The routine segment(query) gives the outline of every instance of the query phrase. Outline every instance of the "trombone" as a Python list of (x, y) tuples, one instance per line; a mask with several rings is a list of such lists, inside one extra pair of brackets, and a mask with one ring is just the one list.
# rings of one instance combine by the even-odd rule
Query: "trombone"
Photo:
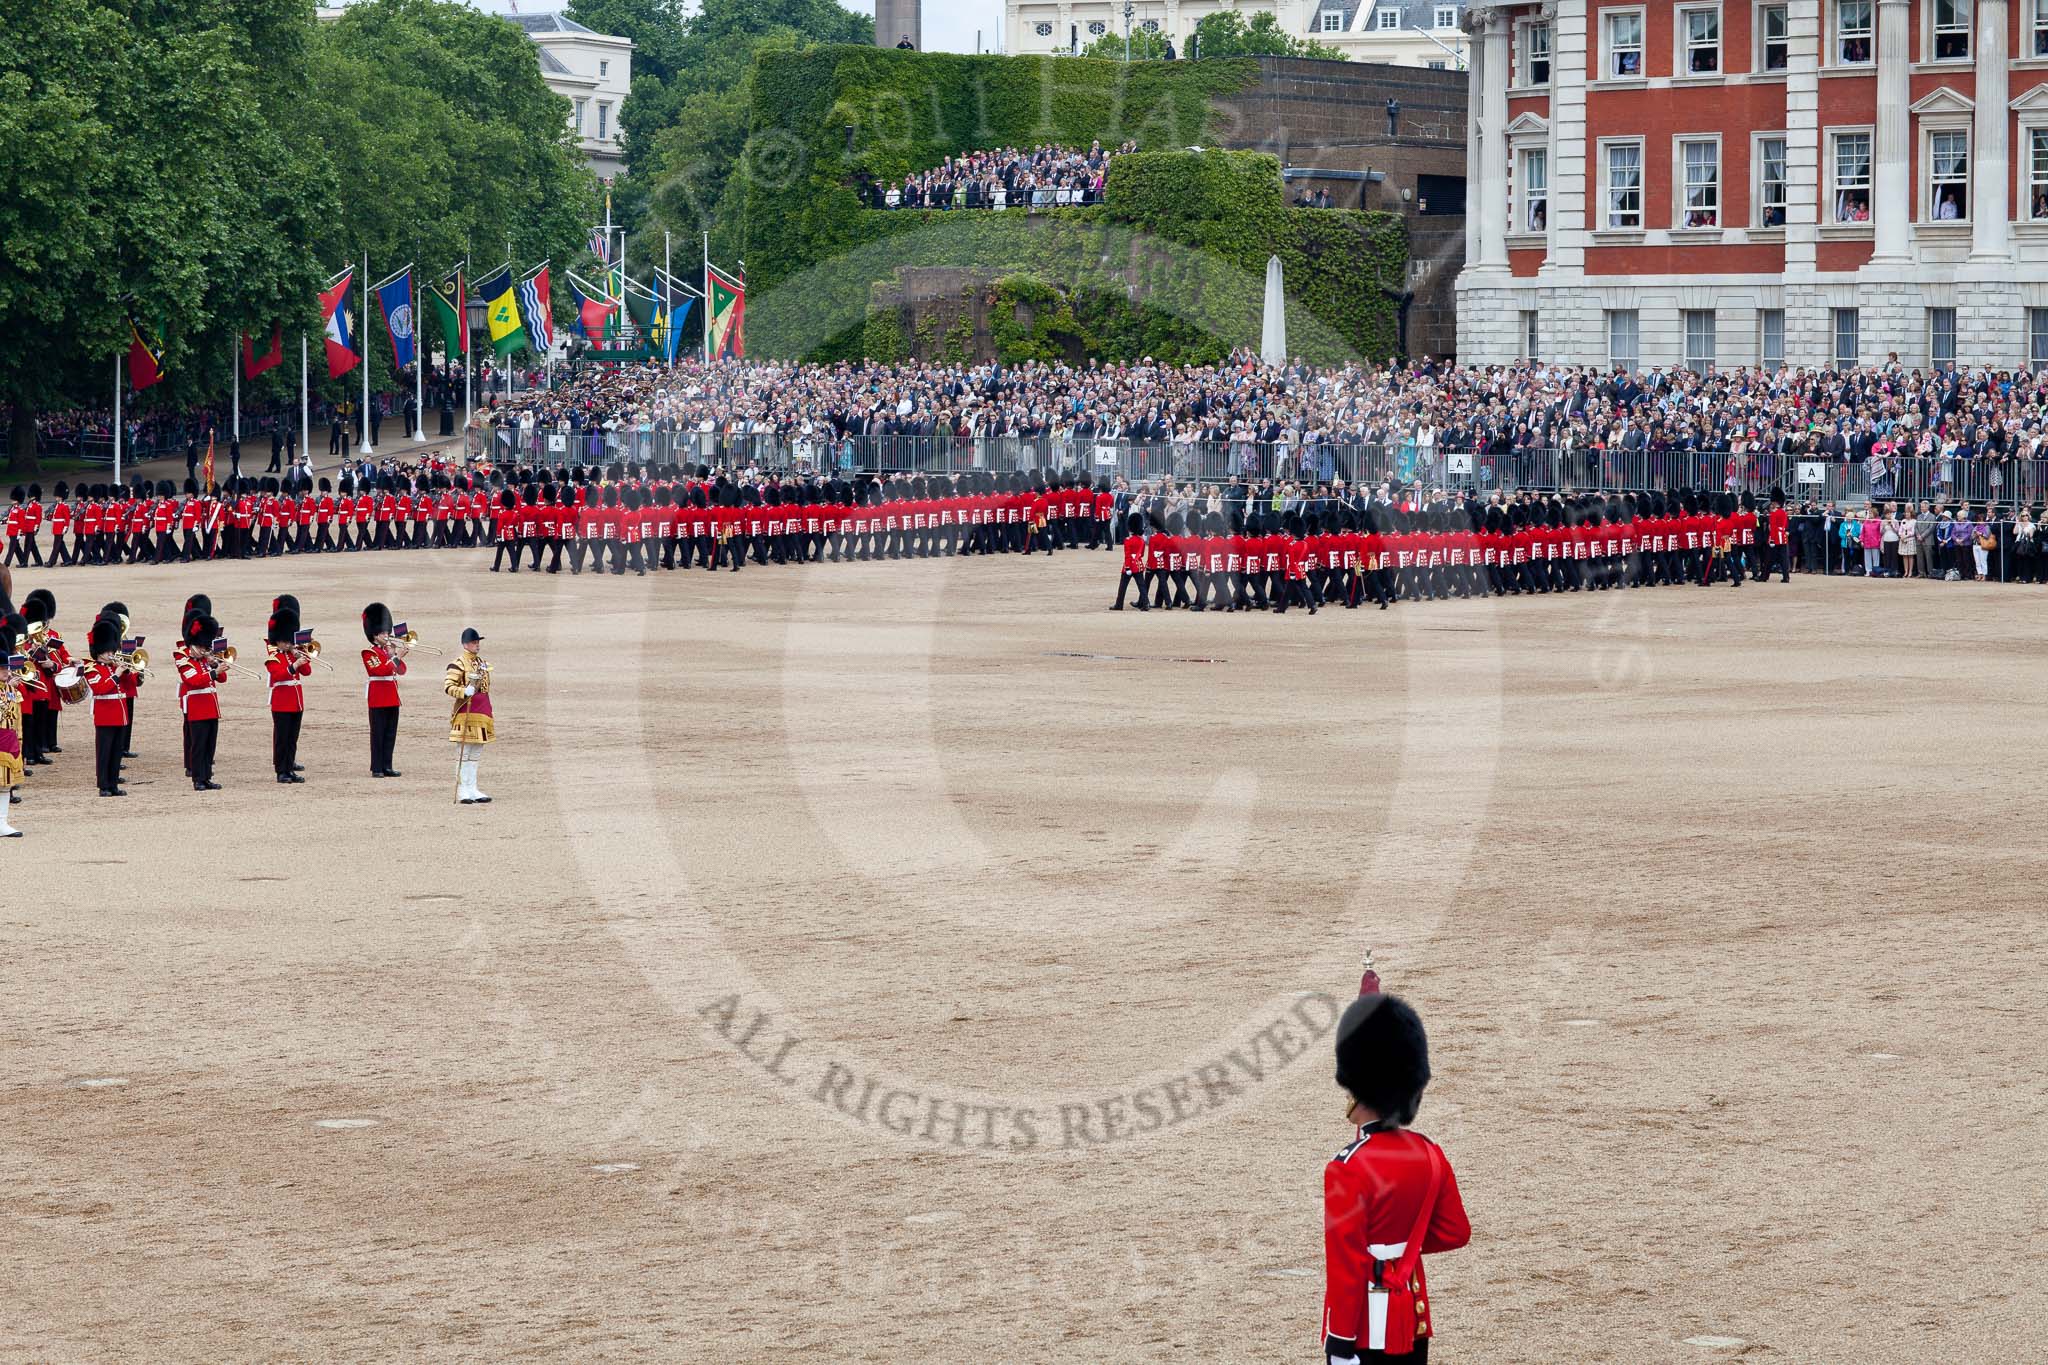
[(146, 648), (139, 648), (131, 652), (123, 653), (116, 652), (116, 667), (133, 674), (145, 681), (151, 676), (150, 667), (150, 657)]
[(421, 644), (419, 632), (409, 629), (401, 635), (384, 637), (388, 647), (398, 648), (408, 652), (417, 651), (430, 656), (440, 657), (445, 655), (445, 651)]

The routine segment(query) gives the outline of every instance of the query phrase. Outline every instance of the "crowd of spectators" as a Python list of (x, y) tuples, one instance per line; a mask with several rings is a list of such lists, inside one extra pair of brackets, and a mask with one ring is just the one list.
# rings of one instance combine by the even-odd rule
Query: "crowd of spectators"
[(937, 168), (907, 175), (899, 185), (875, 183), (869, 187), (869, 203), (876, 209), (1004, 209), (1014, 207), (1040, 208), (1094, 204), (1100, 202), (1110, 160), (1137, 150), (1135, 142), (1106, 150), (1098, 140), (1087, 151), (1048, 144), (1029, 149), (1005, 148), (948, 156)]

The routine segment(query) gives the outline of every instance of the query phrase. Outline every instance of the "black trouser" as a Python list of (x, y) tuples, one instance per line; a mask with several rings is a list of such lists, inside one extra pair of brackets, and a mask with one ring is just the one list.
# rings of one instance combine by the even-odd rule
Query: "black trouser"
[(1781, 575), (1781, 582), (1789, 582), (1790, 566), (1790, 544), (1780, 544), (1768, 547), (1766, 552), (1768, 556), (1759, 575), (1760, 580), (1767, 579), (1774, 568)]
[(563, 543), (559, 538), (550, 542), (552, 552), (547, 573), (559, 573), (562, 567)]
[(1116, 599), (1115, 609), (1122, 610), (1126, 592), (1134, 583), (1137, 590), (1136, 605), (1139, 610), (1148, 610), (1146, 599), (1146, 574), (1142, 571), (1134, 572), (1127, 570), (1122, 574)]
[(303, 718), (303, 712), (273, 711), (273, 767), (278, 776), (289, 776), (294, 770), (297, 749)]
[(25, 705), (22, 712), (22, 757), (25, 763), (33, 763), (43, 759), (43, 718), (46, 710), (41, 706), (29, 707)]
[(368, 710), (371, 757), (371, 770), (373, 774), (386, 772), (391, 770), (401, 707), (372, 707)]
[(78, 559), (75, 548), (75, 543), (68, 543), (62, 534), (54, 534), (48, 565), (53, 566), (78, 563)]
[(221, 722), (217, 720), (185, 720), (184, 725), (184, 769), (193, 776), (193, 782), (213, 782), (213, 748), (221, 736)]
[(492, 571), (498, 571), (509, 555), (511, 563), (511, 571), (516, 574), (519, 570), (520, 549), (517, 541), (506, 539), (498, 542), (494, 555)]
[(115, 790), (119, 787), (124, 726), (96, 726), (96, 770), (99, 790), (103, 792)]

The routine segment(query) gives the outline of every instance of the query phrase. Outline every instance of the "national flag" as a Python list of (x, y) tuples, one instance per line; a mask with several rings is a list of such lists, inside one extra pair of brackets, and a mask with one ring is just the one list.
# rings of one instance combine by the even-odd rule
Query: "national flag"
[(553, 348), (554, 334), (552, 318), (550, 284), (548, 268), (544, 266), (518, 286), (518, 300), (533, 349), (544, 355)]
[(444, 354), (452, 361), (456, 356), (468, 353), (469, 343), (465, 322), (466, 306), (462, 275), (459, 269), (440, 281), (428, 295), (434, 315), (444, 338)]
[(678, 353), (681, 333), (695, 301), (695, 297), (685, 296), (680, 300), (679, 313), (676, 304), (672, 302), (665, 316), (663, 331), (663, 353), (665, 361), (673, 363)]
[(253, 338), (246, 334), (243, 336), (244, 366), (244, 376), (252, 380), (283, 363), (283, 356), (281, 328), (274, 330), (273, 337), (266, 352), (259, 356), (254, 350)]
[(586, 294), (577, 281), (571, 278), (572, 296), (576, 310), (576, 327), (583, 336), (593, 342), (601, 341), (606, 333), (616, 307), (607, 301)]
[(624, 304), (628, 314), (637, 328), (642, 339), (651, 338), (654, 329), (657, 306), (656, 299), (635, 283), (628, 281), (624, 293)]
[(395, 367), (402, 371), (412, 365), (415, 355), (415, 320), (412, 299), (411, 267), (408, 268), (375, 289), (391, 342)]
[(603, 265), (609, 265), (610, 231), (600, 224), (592, 228), (589, 240), (589, 244), (592, 255)]
[(478, 287), (486, 306), (486, 321), (493, 348), (500, 355), (509, 354), (527, 344), (511, 271), (508, 264)]
[(337, 378), (354, 368), (360, 358), (347, 305), (347, 298), (354, 274), (351, 268), (345, 271), (319, 298), (325, 325), (325, 345), (330, 379)]
[(707, 266), (708, 304), (707, 318), (710, 330), (710, 351), (712, 359), (745, 358), (744, 324), (745, 286), (743, 277), (736, 282), (717, 269)]
[(145, 339), (138, 325), (130, 318), (131, 344), (128, 355), (128, 363), (131, 387), (138, 392), (155, 384), (163, 378), (162, 349), (160, 345), (152, 345)]

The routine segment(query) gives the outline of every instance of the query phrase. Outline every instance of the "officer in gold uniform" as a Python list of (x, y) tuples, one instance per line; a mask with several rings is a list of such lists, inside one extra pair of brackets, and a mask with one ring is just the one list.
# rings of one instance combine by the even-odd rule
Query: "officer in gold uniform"
[(443, 690), (453, 703), (450, 740), (458, 746), (458, 802), (467, 805), (488, 804), (492, 799), (477, 788), (477, 769), (481, 752), (494, 738), (494, 719), (490, 692), (491, 666), (479, 653), (483, 638), (474, 628), (465, 628), (461, 636), (462, 651), (448, 664)]

